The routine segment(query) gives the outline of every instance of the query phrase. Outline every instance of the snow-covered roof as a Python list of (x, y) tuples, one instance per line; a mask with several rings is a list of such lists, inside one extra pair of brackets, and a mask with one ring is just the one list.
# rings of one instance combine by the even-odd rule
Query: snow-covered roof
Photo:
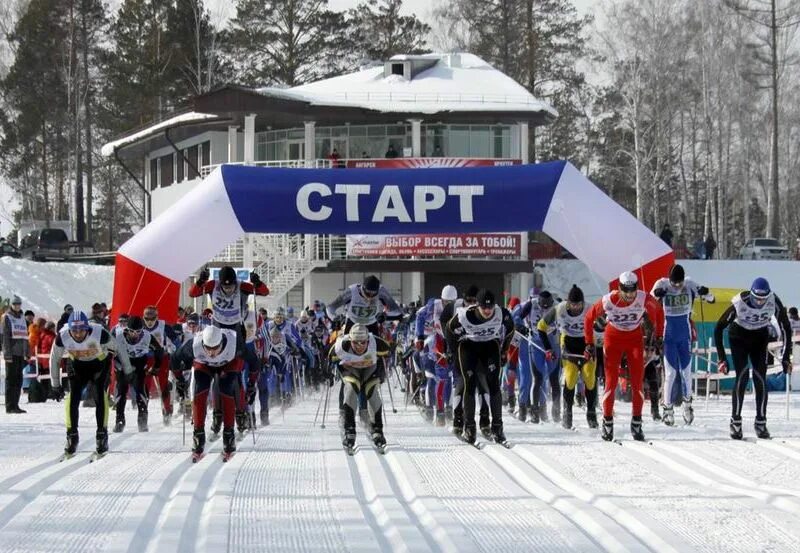
[(160, 130), (180, 124), (185, 123), (194, 122), (218, 118), (218, 115), (193, 112), (187, 112), (170, 118), (114, 141), (108, 143), (102, 146), (101, 150), (101, 154), (105, 156), (111, 156), (115, 149), (135, 142), (143, 138), (147, 137)]
[(477, 56), (465, 53), (455, 54), (430, 54), (419, 56), (396, 55), (389, 61), (436, 60), (433, 66), (418, 73), (410, 79), (399, 75), (385, 75), (383, 65), (367, 68), (351, 73), (287, 89), (268, 87), (256, 89), (258, 93), (269, 96), (308, 102), (316, 105), (364, 108), (382, 112), (412, 112), (421, 113), (485, 111), (501, 111), (544, 112), (557, 117), (557, 111), (547, 103), (535, 97), (521, 85)]

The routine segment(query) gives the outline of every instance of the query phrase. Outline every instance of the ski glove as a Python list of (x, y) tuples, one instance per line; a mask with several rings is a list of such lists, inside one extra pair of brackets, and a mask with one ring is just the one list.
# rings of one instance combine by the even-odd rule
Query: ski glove
[(176, 391), (180, 398), (187, 398), (187, 381), (183, 378), (179, 378), (181, 379), (176, 379)]
[(201, 286), (207, 282), (210, 276), (209, 268), (205, 267), (200, 271), (200, 272), (198, 276), (197, 283), (197, 285)]
[(660, 288), (655, 288), (653, 291), (653, 296), (659, 299), (664, 298), (662, 297), (666, 296), (667, 290), (664, 288), (658, 287)]
[(376, 322), (380, 324), (382, 324), (386, 319), (386, 315), (384, 314), (386, 313), (380, 312), (376, 314)]
[(791, 359), (783, 359), (782, 361), (783, 373), (786, 374), (791, 374), (792, 372), (792, 364), (790, 360)]
[(718, 363), (718, 369), (721, 374), (728, 374), (729, 368), (727, 363), (728, 362), (723, 360)]
[(596, 349), (594, 345), (593, 344), (589, 344), (585, 346), (584, 354), (584, 358), (588, 361), (590, 361), (595, 358), (596, 354)]
[(252, 405), (256, 397), (256, 388), (254, 384), (248, 383), (246, 391), (246, 400), (248, 405)]
[(419, 338), (418, 337), (415, 343), (415, 347), (417, 351), (422, 351), (424, 347), (424, 338)]
[(249, 277), (251, 283), (256, 287), (260, 286), (262, 282), (258, 274), (254, 272), (250, 272)]
[(65, 393), (63, 388), (59, 386), (60, 387), (55, 387), (51, 389), (50, 395), (51, 399), (53, 399), (59, 402), (65, 397)]
[(529, 329), (526, 326), (522, 325), (518, 325), (520, 326), (516, 326), (516, 330), (521, 334), (527, 337), (530, 333)]
[(547, 350), (545, 353), (545, 358), (547, 362), (551, 362), (553, 361), (555, 357), (553, 351), (551, 350)]
[(702, 286), (698, 287), (697, 291), (700, 296), (705, 296), (709, 294), (709, 289), (705, 286)]

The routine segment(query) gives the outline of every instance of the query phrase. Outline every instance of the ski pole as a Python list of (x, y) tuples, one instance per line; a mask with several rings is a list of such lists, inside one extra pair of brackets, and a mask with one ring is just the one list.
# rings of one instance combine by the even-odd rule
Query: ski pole
[(325, 396), (325, 394), (320, 394), (320, 397), (314, 420), (312, 426), (316, 426), (317, 421), (319, 416), (320, 410), (322, 406)]
[(323, 429), (325, 428), (325, 421), (328, 409), (328, 404), (330, 393), (331, 388), (330, 384), (327, 388), (325, 395), (325, 399), (323, 411), (322, 422), (320, 428)]
[(545, 349), (534, 342), (527, 336), (518, 331), (515, 331), (515, 334), (522, 338), (532, 346), (540, 351), (544, 353), (546, 353)]
[(397, 411), (394, 404), (392, 391), (391, 390), (391, 382), (387, 380), (387, 385), (388, 389), (393, 413), (397, 413)]

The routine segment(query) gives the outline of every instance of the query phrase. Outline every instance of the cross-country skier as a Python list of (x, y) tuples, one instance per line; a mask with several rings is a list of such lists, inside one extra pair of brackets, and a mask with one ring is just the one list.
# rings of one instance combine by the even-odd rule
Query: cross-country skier
[(735, 385), (732, 395), (732, 414), (730, 422), (730, 437), (739, 440), (743, 437), (741, 414), (744, 397), (749, 380), (748, 363), (752, 366), (756, 403), (755, 433), (760, 438), (770, 438), (766, 425), (766, 414), (768, 395), (766, 376), (767, 347), (769, 342), (769, 329), (773, 317), (777, 319), (782, 333), (783, 348), (781, 362), (785, 374), (791, 373), (791, 327), (784, 306), (778, 297), (771, 289), (768, 280), (760, 276), (754, 280), (749, 291), (744, 291), (734, 296), (731, 305), (720, 318), (715, 328), (714, 336), (719, 362), (718, 367), (721, 373), (727, 374), (729, 367), (723, 341), (724, 330), (728, 328), (731, 353), (736, 377)]
[(662, 303), (665, 316), (664, 334), (663, 336), (665, 380), (663, 389), (664, 423), (670, 426), (674, 425), (674, 415), (672, 389), (679, 372), (680, 374), (683, 406), (683, 417), (686, 424), (691, 424), (694, 418), (692, 400), (691, 347), (693, 329), (691, 317), (694, 300), (699, 297), (703, 301), (714, 303), (715, 299), (707, 287), (699, 285), (685, 275), (684, 267), (676, 263), (670, 270), (669, 277), (657, 280), (650, 293)]
[(192, 420), (194, 425), (193, 438), (193, 462), (197, 461), (204, 455), (205, 441), (205, 424), (208, 396), (212, 379), (219, 377), (219, 393), (222, 406), (223, 430), (223, 457), (225, 461), (236, 451), (234, 426), (236, 411), (236, 397), (238, 385), (244, 363), (237, 346), (237, 333), (230, 329), (222, 329), (213, 325), (207, 327), (190, 342), (185, 343), (172, 357), (173, 369), (192, 366), (194, 387), (193, 393)]
[(574, 399), (579, 376), (582, 376), (586, 392), (587, 422), (590, 428), (597, 428), (596, 412), (597, 396), (595, 369), (595, 359), (585, 359), (586, 343), (584, 334), (585, 317), (590, 308), (585, 302), (583, 291), (574, 284), (568, 294), (567, 300), (559, 303), (542, 316), (537, 325), (540, 340), (546, 351), (546, 358), (553, 358), (551, 338), (557, 335), (552, 332), (554, 327), (560, 330), (561, 337), (562, 361), (565, 379), (563, 392), (564, 408), (562, 427), (572, 429)]
[[(169, 355), (164, 355), (154, 359), (154, 363), (149, 369), (149, 375), (156, 379), (161, 393), (163, 422), (165, 426), (170, 425), (173, 412), (169, 384)], [(172, 326), (168, 325), (164, 320), (159, 318), (157, 306), (149, 305), (143, 311), (144, 330), (154, 337), (165, 351), (171, 354), (174, 350), (173, 345), (175, 338)]]
[(494, 295), (491, 291), (484, 289), (477, 293), (477, 305), (458, 310), (456, 314), (445, 326), (445, 337), (448, 341), (449, 351), (455, 352), (457, 366), (464, 383), (464, 440), (470, 443), (475, 443), (476, 437), (475, 412), (475, 395), (478, 389), (482, 395), (487, 395), (491, 414), (491, 438), (498, 443), (505, 443), (506, 439), (503, 431), (502, 412), (502, 398), (500, 388), (500, 374), (514, 331), (514, 323), (510, 313), (506, 309), (496, 305)]
[(607, 323), (604, 338), (605, 387), (603, 399), (603, 413), (602, 438), (607, 441), (613, 440), (613, 413), (615, 396), (622, 358), (625, 354), (630, 374), (632, 393), (632, 409), (631, 432), (634, 440), (644, 441), (641, 416), (644, 398), (642, 391), (644, 371), (644, 337), (642, 327), (643, 318), (646, 314), (654, 326), (657, 347), (661, 347), (661, 337), (663, 333), (663, 310), (660, 303), (654, 298), (638, 288), (638, 277), (633, 272), (625, 272), (620, 275), (618, 289), (603, 296), (586, 314), (584, 328), (587, 358), (593, 358), (595, 353), (594, 338), (594, 323), (600, 317), (605, 316)]
[(97, 398), (95, 409), (97, 426), (96, 437), (96, 454), (102, 457), (108, 450), (108, 441), (107, 422), (109, 406), (109, 397), (106, 392), (110, 371), (110, 360), (109, 353), (116, 353), (124, 367), (130, 363), (127, 352), (108, 331), (98, 324), (90, 323), (85, 313), (81, 311), (73, 311), (69, 316), (67, 323), (60, 330), (50, 353), (50, 371), (53, 398), (59, 401), (64, 398), (64, 391), (61, 385), (61, 360), (65, 350), (72, 361), (72, 367), (69, 378), (70, 388), (66, 410), (66, 424), (67, 438), (65, 448), (65, 457), (74, 456), (79, 440), (78, 428), (79, 404), (84, 388), (91, 383), (94, 384)]
[(560, 409), (561, 399), (558, 343), (554, 344), (554, 348), (549, 356), (545, 354), (545, 349), (537, 331), (537, 325), (544, 313), (554, 305), (554, 299), (551, 293), (545, 290), (536, 295), (532, 287), (529, 298), (514, 311), (514, 321), (518, 331), (530, 341), (522, 340), (519, 358), (519, 398), (520, 420), (525, 420), (525, 411), (530, 405), (530, 418), (533, 423), (547, 420), (545, 380), (549, 382), (552, 396), (552, 415), (554, 422), (560, 422)]
[(159, 366), (164, 355), (164, 350), (156, 338), (144, 329), (144, 323), (141, 317), (133, 316), (128, 318), (125, 328), (120, 330), (117, 326), (112, 331), (112, 335), (127, 351), (129, 363), (125, 364), (119, 356), (115, 357), (114, 364), (116, 375), (116, 421), (113, 431), (117, 433), (122, 432), (125, 426), (125, 410), (129, 386), (133, 388), (138, 411), (137, 422), (138, 430), (145, 433), (148, 429), (148, 410), (149, 394), (145, 385), (146, 372), (148, 363)]
[[(260, 366), (253, 350), (245, 347), (246, 338), (245, 321), (248, 311), (248, 299), (249, 295), (264, 296), (269, 295), (269, 290), (256, 272), (250, 272), (250, 282), (240, 282), (232, 266), (222, 266), (216, 280), (208, 280), (210, 275), (208, 269), (204, 268), (200, 273), (197, 281), (189, 290), (189, 297), (199, 297), (206, 294), (211, 298), (213, 324), (222, 328), (236, 331), (238, 341), (237, 346), (250, 370), (249, 375), (250, 379), (247, 385), (247, 397), (253, 397), (255, 393), (255, 384)], [(236, 416), (238, 429), (242, 432), (247, 428), (247, 415), (245, 411), (245, 395), (241, 389), (241, 385), (237, 382), (237, 409)], [(219, 409), (215, 407), (213, 428), (218, 428)]]
[[(504, 401), (508, 402), (509, 413), (513, 414), (516, 409), (516, 386), (519, 358), (519, 347), (522, 340), (520, 336), (515, 333), (510, 345), (507, 361), (503, 368), (502, 385), (503, 389)], [(512, 296), (507, 304), (507, 308), (512, 314), (512, 319), (516, 307), (521, 303), (518, 297)]]
[[(346, 310), (346, 320), (343, 332), (347, 333), (354, 324), (359, 323), (367, 326), (370, 332), (376, 336), (380, 336), (379, 324), (388, 319), (396, 319), (401, 317), (402, 312), (399, 306), (376, 276), (370, 275), (365, 278), (362, 284), (352, 284), (332, 302), (327, 307), (327, 316), (332, 320), (336, 318), (336, 311), (343, 306)], [(384, 308), (388, 309), (388, 312), (384, 313)]]
[(385, 341), (370, 333), (366, 325), (357, 323), (351, 326), (348, 335), (338, 338), (330, 354), (330, 361), (338, 365), (344, 388), (343, 446), (351, 452), (355, 446), (356, 432), (356, 421), (355, 414), (358, 407), (358, 397), (362, 392), (366, 399), (371, 430), (371, 438), (376, 447), (381, 450), (387, 445), (383, 432), (383, 407), (379, 389), (381, 384), (381, 368), (389, 352), (389, 346)]
[(446, 285), (442, 290), (439, 299), (432, 299), (416, 313), (416, 341), (415, 346), (418, 351), (422, 351), (426, 339), (431, 337), (431, 342), (428, 348), (428, 354), (433, 362), (430, 366), (430, 375), (426, 369), (425, 411), (427, 420), (431, 422), (434, 418), (434, 405), (437, 425), (444, 426), (446, 417), (445, 412), (445, 405), (449, 404), (452, 387), (452, 367), (446, 356), (446, 346), (443, 333), (441, 319), (444, 309), (450, 304), (456, 302), (458, 294), (456, 288), (451, 285)]

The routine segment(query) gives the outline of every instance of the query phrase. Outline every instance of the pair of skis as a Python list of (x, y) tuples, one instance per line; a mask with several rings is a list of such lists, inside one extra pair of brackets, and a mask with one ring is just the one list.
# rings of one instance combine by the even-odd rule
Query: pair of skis
[(473, 442), (467, 441), (463, 434), (453, 434), (461, 441), (481, 451), (488, 443), (493, 443), (501, 446), (507, 449), (513, 449), (514, 444), (507, 440), (499, 441), (495, 440), (491, 434), (482, 431), (482, 436), (487, 441), (477, 441)]
[[(201, 453), (192, 453), (191, 458), (192, 463), (195, 464), (199, 462), (207, 456), (205, 451)], [(221, 454), (221, 458), (224, 463), (228, 462), (235, 455), (235, 451), (227, 452), (222, 451)]]
[[(344, 451), (350, 456), (354, 456), (356, 452), (360, 449), (360, 445), (355, 445), (351, 446), (343, 445)], [(388, 449), (388, 444), (383, 444), (385, 445), (380, 446), (373, 444), (373, 448), (381, 455), (385, 455)]]
[[(94, 451), (89, 457), (88, 462), (92, 463), (104, 457), (108, 454), (108, 451), (101, 453)], [(63, 453), (59, 458), (59, 462), (63, 462), (71, 459), (77, 455), (77, 451), (76, 453)]]

